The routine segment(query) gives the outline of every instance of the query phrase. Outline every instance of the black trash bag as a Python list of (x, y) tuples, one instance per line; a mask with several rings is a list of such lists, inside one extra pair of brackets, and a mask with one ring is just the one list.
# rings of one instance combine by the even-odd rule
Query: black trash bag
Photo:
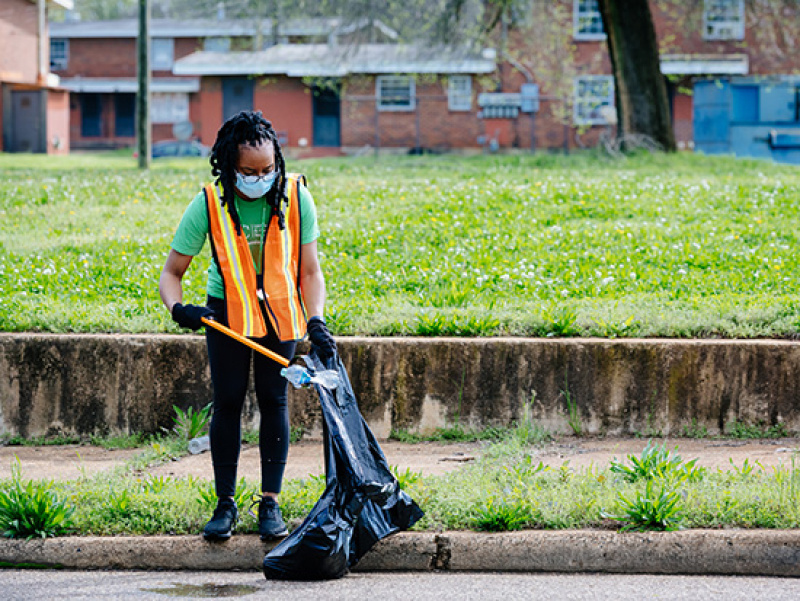
[[(395, 532), (409, 528), (423, 516), (422, 510), (399, 486), (377, 441), (360, 413), (346, 370), (337, 357), (339, 386), (333, 391), (314, 383), (322, 407), (326, 481), (326, 489), (303, 523), (266, 555), (263, 564), (264, 576), (269, 579), (300, 580), (315, 580), (340, 578), (363, 557), (374, 544)], [(313, 370), (326, 369), (313, 349), (304, 361)]]

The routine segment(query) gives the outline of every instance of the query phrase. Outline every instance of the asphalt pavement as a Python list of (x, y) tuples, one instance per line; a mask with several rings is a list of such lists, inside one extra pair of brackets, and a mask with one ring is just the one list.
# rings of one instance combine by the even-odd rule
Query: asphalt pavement
[(309, 599), (362, 601), (366, 599), (385, 601), (431, 599), (456, 599), (460, 601), (589, 600), (640, 601), (644, 599), (659, 599), (675, 601), (717, 600), (738, 601), (800, 599), (800, 579), (749, 577), (667, 576), (649, 575), (461, 573), (353, 573), (339, 580), (320, 582), (289, 582), (267, 581), (257, 572), (93, 572), (6, 570), (1, 573), (3, 598), (9, 601), (68, 599), (72, 601), (111, 599), (118, 601), (162, 601), (173, 598)]

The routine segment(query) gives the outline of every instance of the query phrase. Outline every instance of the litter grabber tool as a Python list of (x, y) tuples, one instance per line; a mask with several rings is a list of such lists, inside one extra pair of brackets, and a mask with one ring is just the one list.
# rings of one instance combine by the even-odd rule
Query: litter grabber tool
[(213, 320), (204, 317), (200, 320), (206, 325), (223, 333), (282, 365), (281, 375), (287, 379), (295, 388), (299, 388), (306, 384), (315, 383), (333, 390), (339, 385), (338, 370), (311, 370), (298, 364), (293, 364), (290, 360), (239, 334), (233, 330)]

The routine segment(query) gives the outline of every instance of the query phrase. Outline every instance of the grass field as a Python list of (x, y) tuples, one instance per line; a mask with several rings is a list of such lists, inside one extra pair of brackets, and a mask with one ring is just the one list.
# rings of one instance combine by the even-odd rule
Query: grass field
[[(794, 337), (800, 330), (798, 227), (800, 223), (800, 168), (760, 162), (682, 154), (676, 156), (642, 155), (615, 162), (589, 153), (569, 156), (367, 158), (290, 162), (290, 170), (305, 172), (317, 204), (322, 233), (319, 246), (328, 289), (327, 319), (335, 334), (401, 335), (664, 336), (693, 337)], [(121, 156), (79, 155), (62, 158), (0, 154), (0, 331), (107, 332), (177, 331), (158, 298), (157, 281), (175, 228), (186, 205), (210, 177), (207, 162), (198, 159), (156, 163), (150, 173), (139, 173), (132, 159)], [(207, 246), (186, 274), (186, 302), (202, 303), (210, 254)]]
[[(621, 457), (608, 464), (575, 469), (566, 461), (559, 467), (548, 467), (538, 461), (532, 448), (511, 432), (509, 438), (493, 443), (475, 463), (441, 476), (424, 476), (417, 471), (393, 469), (399, 483), (427, 514), (413, 529), (432, 531), (460, 529), (494, 531), (530, 529), (602, 528), (606, 529), (671, 530), (682, 528), (797, 528), (800, 524), (800, 473), (793, 455), (785, 464), (768, 469), (746, 460), (725, 470), (698, 467), (694, 460), (686, 461), (664, 445), (650, 445), (638, 456)], [(172, 438), (153, 443), (124, 467), (71, 481), (26, 480), (18, 465), (12, 467), (12, 478), (0, 480), (0, 532), (11, 538), (65, 534), (102, 535), (199, 533), (217, 503), (212, 483), (192, 476), (181, 478), (141, 473), (147, 464), (169, 462), (175, 453), (186, 453), (186, 443)], [(280, 499), (284, 518), (298, 522), (306, 516), (325, 489), (324, 475), (286, 481)], [(239, 479), (236, 496), (241, 518), (237, 532), (256, 532), (255, 515), (247, 513), (260, 483)]]

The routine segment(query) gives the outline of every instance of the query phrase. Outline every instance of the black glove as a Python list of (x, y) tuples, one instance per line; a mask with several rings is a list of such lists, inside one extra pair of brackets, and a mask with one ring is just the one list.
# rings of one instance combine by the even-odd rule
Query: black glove
[(320, 317), (314, 316), (308, 322), (307, 330), (310, 340), (322, 362), (326, 364), (337, 354), (337, 346), (328, 329), (324, 321)]
[(204, 326), (201, 320), (202, 317), (213, 318), (214, 312), (207, 307), (188, 304), (184, 305), (177, 303), (172, 307), (172, 318), (181, 327), (191, 329), (195, 331)]

